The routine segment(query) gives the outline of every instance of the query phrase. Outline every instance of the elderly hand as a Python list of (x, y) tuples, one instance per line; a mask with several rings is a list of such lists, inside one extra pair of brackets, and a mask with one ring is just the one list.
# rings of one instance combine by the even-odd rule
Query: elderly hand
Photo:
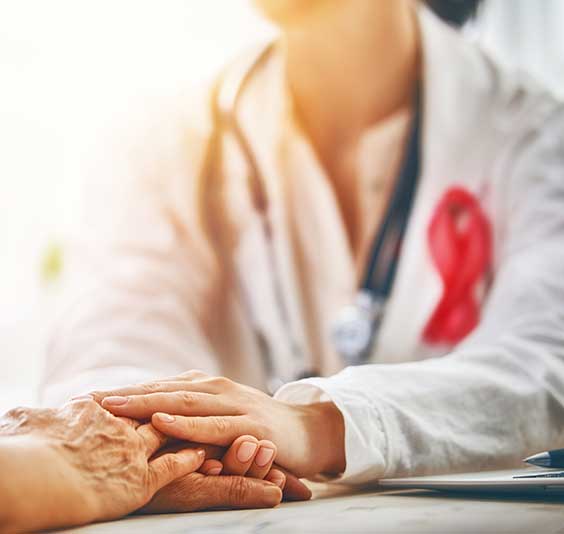
[(278, 464), (299, 476), (310, 476), (319, 473), (339, 473), (345, 469), (344, 446), (344, 426), (342, 415), (333, 403), (327, 402), (308, 405), (293, 405), (276, 400), (258, 390), (235, 383), (223, 377), (210, 377), (198, 371), (192, 371), (179, 376), (154, 382), (92, 394), (97, 401), (114, 414), (139, 419), (151, 419), (153, 425), (168, 436), (203, 443), (227, 446), (244, 433), (275, 442), (278, 447)]
[(38, 528), (50, 528), (118, 518), (147, 504), (159, 490), (173, 481), (197, 470), (204, 460), (205, 452), (201, 449), (186, 449), (166, 453), (150, 459), (167, 439), (149, 424), (141, 425), (133, 421), (117, 418), (92, 401), (81, 400), (70, 403), (57, 410), (20, 408), (10, 411), (0, 419), (0, 463), (2, 471), (0, 486), (8, 527), (16, 530)]
[(199, 473), (190, 474), (173, 482), (158, 492), (154, 499), (141, 511), (145, 513), (159, 513), (188, 512), (213, 508), (262, 508), (276, 506), (280, 502), (282, 494), (278, 488), (283, 489), (286, 500), (308, 500), (311, 496), (311, 491), (294, 476), (278, 467), (271, 468), (276, 455), (276, 447), (272, 442), (265, 440), (260, 441), (252, 436), (239, 436), (226, 451), (219, 447), (205, 446), (207, 458), (215, 458), (206, 460)]

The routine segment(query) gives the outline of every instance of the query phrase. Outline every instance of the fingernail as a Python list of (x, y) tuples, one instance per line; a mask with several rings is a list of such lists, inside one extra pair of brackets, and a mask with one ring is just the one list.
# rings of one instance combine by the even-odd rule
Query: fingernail
[(266, 466), (272, 459), (275, 451), (271, 448), (261, 447), (255, 458), (255, 462), (257, 466), (262, 467)]
[(241, 463), (245, 463), (249, 461), (255, 453), (257, 448), (257, 444), (249, 441), (244, 441), (240, 446), (237, 453), (237, 458)]
[(279, 487), (275, 485), (269, 484), (263, 487), (263, 494), (265, 498), (266, 504), (270, 506), (275, 506), (280, 503), (282, 497), (282, 493)]
[[(205, 456), (206, 454), (204, 449), (198, 449), (197, 451), (197, 455), (201, 458), (205, 458)], [(164, 415), (166, 415), (165, 413)], [(170, 415), (169, 417), (171, 417)]]
[(222, 469), (221, 467), (217, 467), (210, 469), (206, 474), (206, 475), (211, 476), (217, 476), (221, 473)]
[(104, 399), (103, 398), (102, 404), (112, 406), (121, 406), (127, 403), (129, 399), (127, 397), (117, 396), (111, 396)]
[[(164, 423), (173, 423), (175, 420), (174, 416), (173, 416), (169, 414), (162, 413), (158, 413), (154, 415), (158, 420)], [(202, 451), (204, 455), (205, 455), (205, 451)]]
[(282, 489), (284, 485), (285, 481), (285, 476), (281, 473), (276, 472), (278, 473), (272, 473), (269, 480), (271, 482), (277, 486)]

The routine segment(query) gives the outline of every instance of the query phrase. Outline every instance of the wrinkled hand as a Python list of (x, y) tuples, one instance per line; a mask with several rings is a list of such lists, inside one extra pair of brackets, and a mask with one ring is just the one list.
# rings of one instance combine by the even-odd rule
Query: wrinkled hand
[(49, 511), (47, 505), (33, 508), (35, 514), (50, 513), (49, 517), (41, 518), (41, 527), (72, 525), (117, 518), (132, 512), (148, 503), (159, 490), (175, 480), (196, 471), (204, 462), (205, 452), (201, 449), (185, 449), (151, 458), (167, 439), (150, 424), (141, 425), (133, 421), (115, 417), (93, 401), (82, 400), (70, 403), (59, 409), (36, 409), (20, 408), (10, 411), (0, 419), (0, 434), (3, 443), (17, 442), (39, 452), (45, 460), (35, 467), (33, 454), (29, 455), (30, 473), (22, 473), (22, 478), (32, 482), (23, 490), (30, 499), (35, 487), (45, 488), (44, 502), (56, 503)]
[(222, 377), (211, 377), (199, 371), (191, 371), (178, 376), (154, 382), (107, 391), (91, 393), (95, 399), (114, 414), (139, 419), (151, 419), (154, 426), (167, 435), (175, 438), (228, 447), (239, 435), (248, 434), (273, 441), (278, 447), (277, 463), (301, 478), (319, 473), (339, 473), (345, 468), (344, 449), (344, 424), (340, 413), (333, 403), (328, 402), (306, 405), (293, 405), (279, 401), (253, 388), (238, 384)]
[(281, 499), (281, 493), (272, 484), (283, 490), (285, 500), (307, 500), (311, 498), (311, 491), (293, 475), (276, 466), (272, 468), (277, 451), (276, 445), (268, 440), (258, 440), (252, 436), (241, 436), (234, 441), (227, 451), (222, 447), (204, 446), (207, 459), (197, 473), (191, 474), (173, 482), (159, 492), (151, 502), (141, 511), (147, 513), (160, 513), (187, 512), (214, 508), (266, 508), (278, 505)]

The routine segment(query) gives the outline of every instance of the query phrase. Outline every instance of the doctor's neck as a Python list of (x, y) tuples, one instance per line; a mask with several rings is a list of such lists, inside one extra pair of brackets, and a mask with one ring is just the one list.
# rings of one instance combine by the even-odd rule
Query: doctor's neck
[(419, 33), (414, 0), (321, 0), (305, 4), (316, 5), (303, 16), (290, 21), (282, 27), (282, 41), (285, 46), (288, 81), (302, 121), (318, 150), (332, 149), (341, 144), (354, 144), (364, 130), (399, 110), (410, 105), (419, 75)]

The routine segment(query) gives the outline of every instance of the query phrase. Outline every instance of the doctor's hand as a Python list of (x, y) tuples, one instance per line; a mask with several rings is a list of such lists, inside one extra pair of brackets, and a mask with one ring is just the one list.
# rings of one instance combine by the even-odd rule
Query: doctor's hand
[(155, 427), (168, 436), (200, 443), (227, 446), (240, 436), (246, 434), (273, 441), (278, 447), (277, 463), (299, 477), (306, 477), (321, 473), (341, 473), (345, 467), (344, 438), (344, 422), (340, 412), (332, 402), (324, 402), (307, 405), (294, 405), (279, 401), (253, 388), (239, 384), (222, 377), (211, 377), (199, 371), (191, 371), (178, 376), (148, 383), (92, 394), (102, 406), (116, 415), (140, 419), (150, 419)]

